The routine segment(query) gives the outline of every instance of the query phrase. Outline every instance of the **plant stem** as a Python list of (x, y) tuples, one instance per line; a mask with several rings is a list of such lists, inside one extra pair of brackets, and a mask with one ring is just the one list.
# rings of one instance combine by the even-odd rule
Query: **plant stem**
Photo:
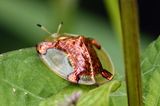
[(125, 63), (126, 82), (127, 87), (128, 101), (128, 105), (131, 106), (142, 106), (142, 93), (141, 80), (140, 63), (139, 46), (139, 29), (138, 24), (137, 7), (137, 1), (135, 0), (120, 0), (121, 17), (123, 38), (124, 57)]
[(105, 6), (107, 10), (110, 17), (110, 19), (112, 23), (111, 23), (113, 27), (115, 32), (117, 33), (114, 33), (118, 36), (116, 37), (120, 39), (118, 39), (121, 43), (122, 39), (121, 24), (120, 19), (120, 15), (119, 4), (119, 0), (104, 0)]

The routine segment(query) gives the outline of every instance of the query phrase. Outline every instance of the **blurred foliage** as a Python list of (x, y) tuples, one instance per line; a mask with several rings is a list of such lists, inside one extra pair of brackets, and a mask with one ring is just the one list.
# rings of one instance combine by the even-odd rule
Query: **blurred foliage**
[[(30, 44), (34, 44), (38, 41), (40, 41), (45, 33), (40, 31), (37, 27), (34, 26), (38, 23), (48, 27), (48, 29), (54, 28), (53, 33), (56, 28), (59, 22), (62, 21), (67, 24), (68, 20), (72, 20), (73, 14), (71, 10), (74, 10), (74, 6), (71, 6), (76, 4), (75, 1), (76, 0), (66, 0), (70, 3), (65, 2), (65, 4), (69, 4), (66, 6), (70, 8), (66, 9), (64, 9), (62, 8), (64, 4), (63, 4), (62, 0), (55, 0), (59, 2), (51, 1), (44, 2), (21, 0), (22, 1), (3, 0), (1, 0), (0, 3), (0, 20), (2, 24), (1, 27), (3, 26), (4, 27), (8, 30), (11, 31), (16, 38), (19, 38), (25, 42), (27, 42)], [(69, 1), (73, 1), (74, 2), (69, 2)], [(66, 28), (70, 28), (68, 27), (66, 26)], [(68, 14), (65, 13), (70, 13)]]
[(122, 32), (121, 26), (120, 15), (119, 4), (118, 0), (103, 0), (106, 2), (104, 2), (108, 11), (110, 18), (110, 19), (112, 22), (113, 27), (116, 34), (120, 40), (121, 43), (122, 38), (122, 34), (121, 30)]

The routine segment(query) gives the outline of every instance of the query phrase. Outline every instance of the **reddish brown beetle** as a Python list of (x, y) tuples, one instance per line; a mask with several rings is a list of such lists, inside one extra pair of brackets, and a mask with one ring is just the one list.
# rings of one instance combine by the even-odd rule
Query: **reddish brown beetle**
[[(108, 80), (110, 80), (114, 77), (113, 76), (110, 72), (103, 68), (95, 49), (100, 50), (101, 50), (101, 46), (97, 42), (95, 39), (92, 39), (84, 36), (78, 35), (74, 36), (71, 34), (59, 34), (59, 30), (61, 26), (60, 24), (58, 31), (56, 32), (58, 33), (52, 34), (52, 38), (50, 40), (44, 41), (38, 44), (36, 48), (38, 50), (37, 51), (42, 59), (49, 67), (52, 70), (61, 77), (71, 82), (76, 83), (89, 85), (96, 84), (95, 76), (101, 75)], [(48, 32), (44, 27), (38, 24), (40, 27)]]

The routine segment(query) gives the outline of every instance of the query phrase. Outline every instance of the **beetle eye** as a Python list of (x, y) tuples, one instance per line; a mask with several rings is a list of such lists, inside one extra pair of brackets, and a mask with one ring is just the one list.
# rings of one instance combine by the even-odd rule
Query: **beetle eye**
[(48, 49), (46, 53), (47, 54), (41, 55), (42, 60), (47, 64), (50, 69), (60, 76), (66, 79), (69, 74), (73, 72), (73, 69), (67, 56), (66, 53), (57, 49)]

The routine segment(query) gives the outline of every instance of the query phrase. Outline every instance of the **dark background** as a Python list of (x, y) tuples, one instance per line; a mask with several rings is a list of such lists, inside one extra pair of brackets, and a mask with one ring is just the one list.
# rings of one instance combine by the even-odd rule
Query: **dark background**
[[(138, 1), (139, 15), (140, 28), (142, 32), (148, 33), (148, 37), (149, 36), (154, 39), (160, 34), (160, 8), (159, 4), (160, 6), (160, 1), (158, 0), (151, 0), (153, 1), (147, 0), (136, 0)], [(103, 5), (103, 0), (81, 0), (80, 4), (80, 8), (85, 9), (87, 11), (89, 11), (95, 14), (101, 15), (103, 17), (108, 17), (106, 11), (105, 12), (105, 7)], [(92, 2), (92, 5), (89, 4)]]

